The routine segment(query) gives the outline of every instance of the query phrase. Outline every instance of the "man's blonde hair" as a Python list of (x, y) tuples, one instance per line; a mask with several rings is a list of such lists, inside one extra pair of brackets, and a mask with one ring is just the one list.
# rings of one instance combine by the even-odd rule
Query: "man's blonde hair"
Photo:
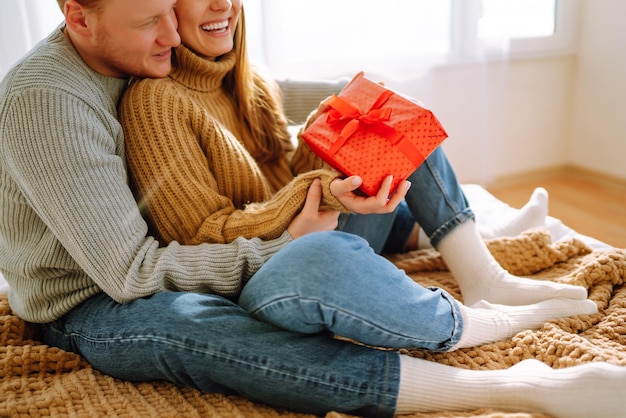
[[(100, 0), (78, 0), (76, 1), (84, 7), (94, 9), (101, 6), (102, 1)], [(64, 5), (66, 1), (67, 0), (57, 0), (57, 2), (62, 12), (64, 12)]]

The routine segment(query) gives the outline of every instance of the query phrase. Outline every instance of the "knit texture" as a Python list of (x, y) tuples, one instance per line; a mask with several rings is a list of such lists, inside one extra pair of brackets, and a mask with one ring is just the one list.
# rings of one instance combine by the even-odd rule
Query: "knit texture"
[(300, 125), (304, 123), (312, 111), (316, 109), (323, 100), (334, 94), (338, 94), (352, 78), (346, 77), (333, 80), (322, 79), (318, 80), (302, 80), (280, 79), (276, 81), (280, 87), (283, 96), (284, 108), (284, 112), (290, 123), (294, 125)]
[(120, 303), (139, 298), (164, 290), (181, 290), (228, 295), (237, 295), (243, 284), (268, 259), (291, 239), (288, 233), (278, 234), (276, 240), (239, 239), (228, 245), (181, 246), (177, 243), (160, 248), (158, 242), (147, 234), (148, 229), (128, 185), (122, 128), (118, 122), (116, 106), (128, 80), (106, 77), (88, 67), (58, 28), (9, 72), (0, 84), (0, 270), (11, 285), (11, 306), (22, 318), (35, 322), (54, 321), (88, 298), (103, 291)]
[[(403, 354), (466, 369), (505, 369), (525, 359), (534, 358), (554, 368), (562, 368), (593, 361), (603, 361), (626, 366), (626, 260), (626, 250), (614, 249), (593, 252), (576, 237), (552, 245), (547, 233), (541, 230), (532, 230), (517, 238), (490, 240), (487, 246), (502, 265), (511, 272), (542, 280), (552, 280), (584, 286), (589, 290), (589, 298), (599, 305), (599, 314), (560, 319), (549, 322), (538, 330), (521, 332), (510, 339), (473, 348), (462, 349), (449, 353), (437, 353), (421, 350), (401, 350)], [(57, 416), (96, 417), (112, 416), (145, 417), (211, 416), (218, 417), (310, 417), (250, 402), (240, 397), (208, 394), (162, 382), (134, 384), (110, 378), (93, 369), (77, 355), (38, 343), (34, 327), (12, 314), (5, 296), (0, 296), (0, 416)], [(396, 265), (405, 269), (418, 282), (427, 286), (440, 286), (460, 298), (458, 287), (436, 251), (428, 249), (395, 256), (391, 258)], [(414, 418), (441, 417), (541, 418), (546, 415), (485, 409), (464, 413), (445, 411), (435, 413), (409, 415)], [(347, 418), (345, 414), (331, 412), (326, 418)]]
[[(127, 90), (120, 104), (119, 116), (124, 128), (129, 175), (149, 218), (162, 242), (168, 243), (174, 240), (184, 244), (213, 243), (229, 243), (238, 237), (272, 239), (281, 235), (303, 206), (309, 186), (316, 177), (322, 179), (323, 195), (322, 208), (346, 210), (330, 193), (329, 184), (339, 173), (329, 170), (312, 170), (312, 165), (297, 164), (304, 173), (296, 178), (292, 165), (297, 162), (290, 159), (292, 142), (284, 143), (285, 155), (275, 161), (261, 163), (254, 159), (254, 151), (258, 146), (240, 121), (237, 109), (223, 87), (223, 80), (235, 64), (235, 55), (231, 53), (216, 61), (210, 61), (199, 57), (181, 45), (176, 50), (176, 66), (169, 77), (161, 79), (146, 79), (135, 82)], [(254, 107), (268, 107), (263, 98), (273, 93), (267, 92), (254, 97)]]

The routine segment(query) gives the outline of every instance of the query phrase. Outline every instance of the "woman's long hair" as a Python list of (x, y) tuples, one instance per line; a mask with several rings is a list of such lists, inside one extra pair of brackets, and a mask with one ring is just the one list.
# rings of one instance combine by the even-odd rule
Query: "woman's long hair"
[(248, 150), (258, 162), (270, 162), (282, 156), (286, 150), (291, 150), (292, 146), (289, 137), (286, 118), (283, 112), (281, 93), (276, 83), (270, 77), (263, 77), (258, 70), (253, 67), (248, 58), (247, 52), (244, 10), (242, 6), (234, 37), (234, 52), (236, 56), (236, 63), (233, 69), (225, 78), (223, 87), (232, 98), (239, 113), (240, 122), (247, 128), (252, 136), (255, 148)]

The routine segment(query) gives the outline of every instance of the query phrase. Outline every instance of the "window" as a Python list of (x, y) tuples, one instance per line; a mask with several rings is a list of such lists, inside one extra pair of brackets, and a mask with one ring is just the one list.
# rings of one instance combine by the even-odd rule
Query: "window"
[(351, 67), (366, 64), (373, 56), (383, 60), (394, 60), (406, 56), (406, 51), (417, 46), (421, 55), (438, 56), (447, 52), (450, 41), (450, 12), (451, 0), (387, 0), (385, 2), (366, 0), (267, 0), (263, 4), (266, 60), (271, 67), (288, 68), (299, 71), (315, 66), (316, 71), (334, 67)]
[(482, 0), (482, 12), (478, 25), (478, 41), (484, 45), (491, 42), (506, 41), (508, 50), (511, 54), (518, 57), (554, 54), (570, 54), (575, 52), (576, 38), (576, 29), (578, 22), (578, 0)]
[(63, 18), (57, 3), (51, 0), (13, 0), (0, 2), (0, 80), (13, 64), (38, 42), (60, 24)]
[(368, 0), (246, 0), (247, 19), (256, 19), (255, 31), (250, 30), (250, 38), (254, 38), (251, 48), (254, 57), (261, 59), (272, 70), (280, 69), (281, 75), (322, 75), (336, 73), (336, 68), (341, 68), (343, 73), (352, 73), (367, 65), (371, 69), (373, 64), (383, 71), (471, 60), (501, 56), (505, 53), (510, 57), (552, 54), (566, 54), (574, 52), (576, 19), (579, 0), (388, 0), (384, 2)]
[(479, 22), (478, 39), (485, 39), (504, 36), (510, 38), (523, 38), (553, 36), (555, 28), (555, 22), (556, 0), (482, 0), (482, 13)]

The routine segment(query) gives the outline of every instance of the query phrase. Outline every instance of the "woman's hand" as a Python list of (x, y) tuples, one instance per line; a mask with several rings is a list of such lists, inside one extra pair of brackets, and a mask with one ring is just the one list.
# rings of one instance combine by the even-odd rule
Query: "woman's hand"
[(312, 183), (308, 190), (306, 199), (303, 207), (300, 213), (294, 217), (287, 230), (294, 240), (307, 234), (314, 232), (334, 230), (337, 226), (338, 222), (339, 212), (330, 210), (320, 211), (319, 208), (322, 198), (322, 188), (320, 179), (315, 179)]
[(381, 214), (393, 212), (406, 195), (410, 186), (410, 182), (406, 180), (402, 181), (398, 186), (396, 191), (390, 199), (389, 195), (394, 177), (390, 175), (384, 179), (379, 190), (376, 195), (371, 197), (355, 194), (354, 191), (362, 184), (362, 179), (357, 176), (353, 176), (343, 179), (336, 179), (331, 182), (330, 187), (331, 192), (348, 210), (361, 214)]

